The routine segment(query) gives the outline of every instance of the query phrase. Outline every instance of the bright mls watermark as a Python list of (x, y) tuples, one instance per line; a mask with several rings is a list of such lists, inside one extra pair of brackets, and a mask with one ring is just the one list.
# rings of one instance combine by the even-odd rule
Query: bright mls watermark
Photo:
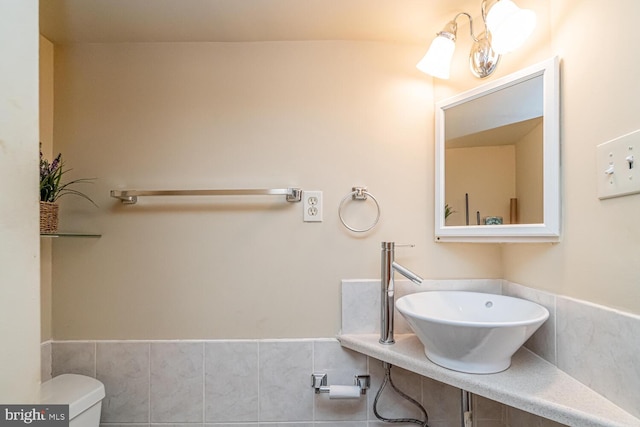
[(0, 405), (0, 427), (22, 427), (26, 426), (39, 427), (69, 427), (69, 405)]

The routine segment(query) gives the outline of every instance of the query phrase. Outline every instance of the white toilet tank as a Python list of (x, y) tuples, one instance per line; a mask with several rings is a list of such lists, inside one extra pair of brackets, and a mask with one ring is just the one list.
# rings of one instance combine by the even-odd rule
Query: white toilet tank
[(104, 385), (99, 381), (93, 378), (81, 375), (73, 374), (63, 374), (41, 384), (40, 391), (40, 404), (69, 404), (69, 413), (70, 427), (98, 427), (100, 422), (101, 406), (102, 399), (105, 397)]

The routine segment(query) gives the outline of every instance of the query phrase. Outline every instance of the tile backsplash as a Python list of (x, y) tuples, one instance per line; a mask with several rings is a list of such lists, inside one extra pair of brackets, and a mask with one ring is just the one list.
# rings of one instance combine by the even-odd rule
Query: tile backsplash
[[(104, 383), (107, 395), (103, 402), (101, 424), (105, 427), (148, 427), (152, 425), (173, 424), (247, 427), (268, 426), (306, 427), (316, 426), (355, 427), (379, 427), (388, 425), (377, 420), (372, 410), (375, 395), (384, 378), (384, 370), (380, 361), (341, 347), (335, 339), (264, 340), (107, 341), (55, 341), (42, 344), (42, 380), (64, 373), (77, 373), (95, 377)], [(397, 297), (413, 292), (440, 289), (458, 289), (509, 295), (535, 301), (549, 309), (551, 317), (526, 344), (528, 348), (634, 415), (640, 417), (640, 339), (640, 318), (603, 307), (539, 291), (503, 280), (427, 280), (420, 288), (407, 281), (396, 281)], [(393, 366), (392, 371), (395, 384), (427, 408), (430, 427), (459, 427), (461, 423), (459, 389)], [(379, 333), (379, 313), (380, 289), (378, 280), (345, 280), (342, 284), (342, 328), (344, 333)], [(475, 395), (474, 400), (474, 427), (555, 427), (559, 424)], [(354, 375), (371, 374), (371, 389), (360, 399), (330, 400), (326, 394), (314, 394), (310, 375), (315, 372), (327, 372), (329, 384), (352, 384)], [(382, 416), (419, 418), (422, 414), (387, 387), (380, 397), (378, 408)], [(397, 314), (396, 333), (410, 333), (409, 325)]]
[(557, 303), (557, 364), (559, 368), (637, 417), (640, 418), (640, 317), (569, 298), (558, 298)]

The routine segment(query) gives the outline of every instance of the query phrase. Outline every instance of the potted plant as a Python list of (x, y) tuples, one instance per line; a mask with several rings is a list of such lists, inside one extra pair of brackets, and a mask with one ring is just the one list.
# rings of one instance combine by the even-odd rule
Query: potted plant
[(83, 193), (71, 187), (76, 184), (89, 183), (94, 180), (85, 178), (62, 183), (62, 179), (63, 175), (72, 169), (64, 169), (64, 164), (61, 157), (61, 153), (50, 163), (43, 155), (42, 151), (40, 151), (40, 234), (52, 234), (57, 232), (58, 222), (58, 204), (56, 203), (59, 198), (66, 195), (74, 195), (79, 196), (87, 200), (97, 207), (93, 200)]

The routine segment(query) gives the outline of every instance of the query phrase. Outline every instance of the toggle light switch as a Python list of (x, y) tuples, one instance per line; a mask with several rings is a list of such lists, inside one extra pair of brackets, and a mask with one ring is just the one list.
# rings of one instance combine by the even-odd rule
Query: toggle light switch
[(640, 168), (635, 167), (635, 157), (636, 153), (640, 153), (640, 130), (620, 137), (597, 146), (597, 163), (598, 197), (601, 199), (623, 196), (640, 193)]
[(629, 169), (633, 169), (634, 163), (634, 156), (632, 155), (630, 155), (625, 158), (625, 159), (627, 162), (629, 167), (627, 168)]

